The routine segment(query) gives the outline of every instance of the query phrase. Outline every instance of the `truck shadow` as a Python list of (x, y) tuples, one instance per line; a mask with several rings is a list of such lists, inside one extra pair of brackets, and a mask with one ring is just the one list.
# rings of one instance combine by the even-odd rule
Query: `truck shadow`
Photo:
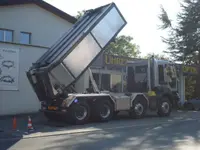
[[(92, 121), (87, 124), (83, 125), (71, 125), (64, 122), (61, 122), (45, 121), (44, 124), (39, 127), (38, 126), (39, 132), (50, 132), (66, 130), (73, 130), (78, 129), (93, 128), (102, 129), (109, 128), (113, 126), (126, 126), (137, 125), (145, 125), (149, 123), (169, 122), (170, 122), (182, 120), (190, 120), (196, 118), (196, 115), (197, 117), (199, 113), (190, 112), (179, 112), (171, 113), (173, 114), (169, 117), (163, 117), (165, 118), (158, 117), (156, 113), (149, 113), (145, 118), (137, 119), (131, 119), (128, 114), (127, 112), (124, 112), (120, 113), (110, 121), (108, 122), (94, 122)], [(193, 114), (188, 116), (189, 113), (191, 113)]]
[(132, 149), (136, 150), (147, 149), (155, 149), (153, 150), (162, 149), (177, 149), (182, 148), (186, 149), (192, 146), (198, 145), (200, 139), (199, 134), (200, 129), (199, 128), (200, 123), (194, 120), (187, 123), (180, 122), (163, 124), (159, 125), (151, 125), (143, 127), (138, 127), (118, 129), (109, 130), (103, 129), (100, 133), (100, 131), (93, 133), (88, 133), (81, 135), (67, 136), (63, 136), (61, 139), (53, 141), (56, 146), (50, 146), (46, 148), (42, 149), (43, 150), (59, 149), (63, 150), (68, 149), (79, 149), (83, 150), (96, 149), (100, 150), (111, 149)]

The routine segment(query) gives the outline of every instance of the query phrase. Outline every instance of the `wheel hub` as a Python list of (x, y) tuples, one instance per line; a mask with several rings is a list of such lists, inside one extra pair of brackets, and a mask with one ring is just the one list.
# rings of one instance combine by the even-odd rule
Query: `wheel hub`
[(136, 104), (134, 108), (136, 113), (138, 114), (136, 115), (141, 115), (142, 114), (144, 109), (142, 104), (138, 103), (139, 104)]
[(103, 105), (102, 110), (100, 112), (101, 117), (103, 118), (107, 118), (110, 114), (110, 110), (109, 106), (105, 105)]
[(169, 104), (167, 102), (163, 102), (162, 105), (162, 109), (164, 113), (168, 113), (169, 109)]
[(87, 109), (85, 107), (81, 106), (75, 111), (75, 117), (79, 120), (83, 120), (87, 115)]

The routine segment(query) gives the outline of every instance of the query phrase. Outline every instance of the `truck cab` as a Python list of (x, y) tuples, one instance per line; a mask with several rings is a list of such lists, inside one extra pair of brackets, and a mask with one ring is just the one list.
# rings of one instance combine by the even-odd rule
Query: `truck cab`
[(159, 96), (165, 95), (168, 97), (172, 105), (175, 106), (179, 100), (178, 91), (178, 81), (179, 83), (178, 76), (178, 67), (173, 63), (167, 60), (159, 60), (152, 57), (153, 58), (145, 59), (141, 60), (131, 61), (128, 62), (127, 71), (127, 91), (132, 93), (139, 92), (148, 93), (151, 91), (155, 92), (156, 95), (161, 95)]

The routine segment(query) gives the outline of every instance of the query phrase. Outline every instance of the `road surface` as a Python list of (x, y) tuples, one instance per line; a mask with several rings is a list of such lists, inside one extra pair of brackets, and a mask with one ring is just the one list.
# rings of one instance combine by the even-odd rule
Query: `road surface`
[[(200, 112), (195, 112), (180, 116), (172, 117), (162, 119), (156, 118), (150, 118), (138, 120), (122, 120), (112, 121), (108, 123), (96, 124), (96, 128), (98, 128), (98, 130), (89, 131), (81, 133), (51, 135), (49, 136), (36, 137), (23, 139), (4, 139), (0, 140), (0, 149), (3, 150), (9, 149), (10, 150), (161, 150), (159, 149), (166, 150), (195, 150), (200, 149), (200, 143), (199, 145), (200, 135)], [(84, 127), (89, 129), (89, 124)]]

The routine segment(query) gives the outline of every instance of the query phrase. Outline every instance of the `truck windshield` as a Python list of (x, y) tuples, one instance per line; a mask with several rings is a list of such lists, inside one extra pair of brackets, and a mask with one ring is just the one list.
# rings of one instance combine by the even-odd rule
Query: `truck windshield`
[(132, 66), (128, 67), (127, 74), (128, 72), (127, 77), (127, 91), (130, 92), (147, 92), (147, 65), (134, 65), (136, 66)]

